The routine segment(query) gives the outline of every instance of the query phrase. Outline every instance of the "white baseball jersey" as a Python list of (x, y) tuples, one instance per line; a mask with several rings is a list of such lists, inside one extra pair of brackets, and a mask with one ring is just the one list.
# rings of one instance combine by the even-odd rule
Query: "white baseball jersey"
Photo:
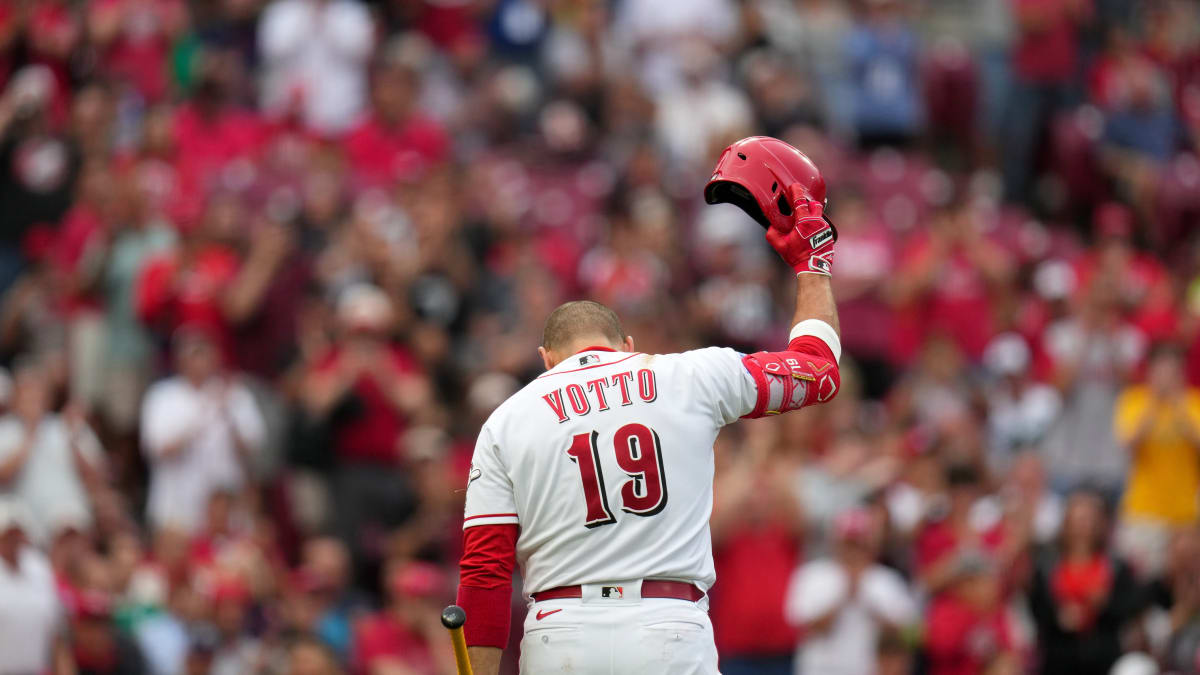
[(724, 348), (710, 348), (664, 356), (591, 349), (571, 356), (530, 383), (495, 410), (480, 432), (467, 488), (464, 528), (488, 524), (520, 524), (516, 558), (522, 569), (526, 595), (561, 586), (647, 578), (689, 581), (706, 591), (715, 581), (709, 529), (714, 471), (713, 443), (720, 428), (753, 411), (757, 390), (737, 351)]

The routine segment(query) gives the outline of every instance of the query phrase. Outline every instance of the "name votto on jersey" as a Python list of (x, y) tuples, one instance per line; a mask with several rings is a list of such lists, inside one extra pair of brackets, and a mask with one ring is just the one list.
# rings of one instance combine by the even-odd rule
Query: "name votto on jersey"
[(657, 385), (654, 371), (643, 368), (636, 370), (628, 370), (588, 380), (582, 384), (571, 383), (548, 392), (541, 397), (560, 424), (566, 422), (573, 416), (584, 416), (594, 411), (604, 412), (614, 406), (631, 406), (636, 401), (647, 403), (655, 402), (657, 395)]

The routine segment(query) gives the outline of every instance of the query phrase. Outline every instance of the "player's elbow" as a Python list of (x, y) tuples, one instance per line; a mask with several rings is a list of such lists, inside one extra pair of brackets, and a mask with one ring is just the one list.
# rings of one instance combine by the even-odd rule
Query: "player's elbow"
[(755, 384), (758, 399), (753, 411), (745, 417), (754, 418), (783, 413), (809, 406), (826, 403), (836, 397), (841, 388), (840, 369), (832, 354), (813, 351), (798, 351), (794, 349), (784, 352), (760, 352), (743, 357), (743, 364)]

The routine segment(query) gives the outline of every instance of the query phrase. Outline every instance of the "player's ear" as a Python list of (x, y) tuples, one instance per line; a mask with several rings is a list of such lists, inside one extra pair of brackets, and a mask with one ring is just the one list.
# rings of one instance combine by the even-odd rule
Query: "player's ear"
[(622, 351), (627, 352), (636, 352), (634, 342), (632, 336), (627, 335), (622, 345)]
[(542, 359), (544, 364), (544, 366), (547, 371), (551, 369), (556, 365), (550, 352), (542, 346), (538, 346), (538, 352)]

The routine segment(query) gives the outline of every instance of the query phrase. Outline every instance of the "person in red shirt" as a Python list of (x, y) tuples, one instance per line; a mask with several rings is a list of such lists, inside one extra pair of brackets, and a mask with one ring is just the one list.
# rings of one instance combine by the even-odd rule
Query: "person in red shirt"
[(43, 0), (29, 4), (26, 28), (30, 62), (48, 67), (54, 75), (54, 95), (51, 100), (49, 119), (56, 126), (66, 121), (69, 102), (72, 95), (71, 78), (71, 59), (76, 54), (84, 36), (82, 24), (71, 3), (61, 0)]
[(893, 277), (891, 293), (895, 308), (892, 343), (892, 357), (901, 364), (909, 363), (929, 336), (942, 334), (952, 339), (972, 360), (978, 360), (995, 330), (993, 303), (995, 294), (1008, 285), (1014, 271), (1010, 257), (983, 232), (979, 215), (970, 203), (964, 200), (948, 208), (932, 220), (927, 234), (917, 237), (902, 254), (898, 273)]
[[(716, 570), (722, 584), (712, 595), (710, 611), (723, 673), (790, 674), (797, 635), (784, 616), (784, 602), (792, 572), (800, 561), (801, 542), (804, 526), (802, 513), (791, 484), (795, 468), (784, 458), (770, 456), (772, 439), (754, 436), (752, 431), (745, 450), (729, 460), (730, 465), (719, 472), (714, 489), (714, 511), (710, 522)], [(777, 428), (756, 426), (749, 429), (767, 431)], [(726, 453), (718, 452), (719, 462), (730, 456)]]
[(1030, 202), (1037, 173), (1036, 164), (1039, 142), (1055, 114), (1072, 103), (1079, 95), (1073, 88), (1073, 78), (1079, 66), (1081, 28), (1092, 15), (1092, 0), (1010, 0), (1018, 34), (1017, 41), (1012, 53), (1015, 82), (1008, 99), (1007, 122), (1002, 136), (1003, 170), (1007, 197), (1015, 201)]
[(360, 187), (388, 186), (398, 179), (410, 178), (445, 160), (449, 151), (449, 138), (440, 124), (418, 110), (421, 87), (420, 74), (414, 61), (413, 46), (401, 40), (386, 46), (372, 73), (373, 110), (349, 132), (344, 142), (348, 162)]
[(1121, 634), (1127, 623), (1135, 618), (1141, 598), (1130, 567), (1108, 552), (1108, 521), (1102, 495), (1081, 490), (1073, 494), (1067, 503), (1062, 532), (1057, 547), (1036, 569), (1029, 593), (1029, 607), (1036, 626), (1039, 643), (1040, 672), (1079, 675), (1106, 675), (1122, 653)]
[(256, 166), (248, 160), (257, 158), (268, 129), (256, 112), (242, 108), (233, 103), (234, 77), (238, 63), (236, 54), (231, 52), (201, 54), (191, 98), (175, 109), (171, 124), (173, 139), (173, 159), (179, 194), (185, 198), (188, 209), (176, 208), (172, 216), (182, 224), (197, 217), (202, 209), (202, 197), (215, 191), (225, 178), (235, 176), (246, 183), (255, 176)]
[(88, 28), (91, 39), (100, 52), (101, 67), (110, 74), (129, 82), (145, 102), (152, 103), (161, 100), (167, 93), (168, 56), (173, 42), (184, 29), (188, 20), (186, 4), (181, 0), (91, 0), (88, 9)]
[(338, 335), (333, 345), (311, 363), (302, 385), (301, 399), (308, 424), (323, 434), (336, 508), (337, 530), (360, 564), (378, 559), (386, 533), (410, 517), (416, 507), (415, 489), (406, 467), (407, 459), (402, 437), (409, 424), (429, 410), (430, 386), (411, 355), (390, 340), (390, 331), (395, 324), (391, 301), (381, 289), (362, 283), (344, 290), (337, 303)]
[(996, 577), (996, 567), (983, 557), (963, 557), (957, 563), (957, 579), (948, 591), (933, 599), (928, 611), (925, 636), (929, 675), (987, 675), (991, 673), (1021, 672), (1010, 668), (1017, 661), (1010, 619), (1002, 602), (1000, 584)]
[(179, 247), (147, 261), (138, 276), (135, 292), (135, 306), (138, 315), (147, 325), (168, 336), (182, 325), (202, 326), (213, 334), (227, 356), (231, 350), (230, 326), (226, 315), (228, 290), (234, 281), (241, 263), (235, 247), (242, 218), (242, 206), (234, 195), (217, 195), (210, 201), (203, 224), (185, 233)]
[(982, 519), (974, 517), (976, 507), (982, 494), (982, 478), (974, 466), (956, 465), (947, 469), (948, 503), (944, 516), (925, 523), (918, 533), (914, 543), (917, 576), (928, 591), (936, 596), (953, 587), (958, 581), (965, 560), (981, 559), (1006, 571), (1022, 550), (1021, 538), (1009, 532), (1003, 520), (980, 523)]
[(447, 591), (446, 582), (440, 570), (428, 563), (395, 561), (387, 566), (384, 582), (387, 603), (383, 610), (360, 621), (355, 627), (353, 671), (356, 675), (384, 675), (388, 673), (403, 673), (407, 675), (453, 675), (456, 671), (448, 633), (440, 623), (440, 610)]

